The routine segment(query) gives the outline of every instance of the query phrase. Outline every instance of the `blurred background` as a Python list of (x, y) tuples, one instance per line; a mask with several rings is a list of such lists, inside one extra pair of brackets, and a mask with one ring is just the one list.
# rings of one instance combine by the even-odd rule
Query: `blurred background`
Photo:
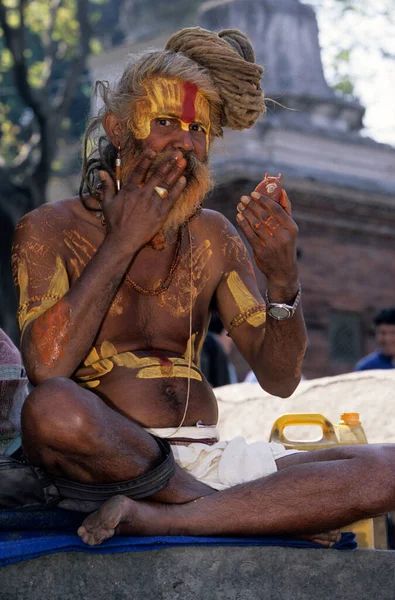
[[(280, 171), (300, 230), (298, 253), (309, 345), (303, 371), (307, 379), (351, 371), (357, 360), (375, 348), (373, 316), (381, 307), (395, 305), (395, 8), (393, 0), (313, 0), (309, 3), (293, 0), (0, 0), (0, 325), (17, 343), (16, 302), (10, 270), (10, 252), (13, 229), (21, 216), (41, 204), (78, 194), (81, 153), (80, 139), (87, 119), (95, 107), (91, 92), (96, 79), (117, 80), (129, 54), (148, 48), (162, 48), (170, 34), (180, 27), (198, 25), (209, 29), (238, 28), (250, 35), (259, 61), (265, 68), (263, 87), (268, 100), (268, 112), (251, 132), (229, 132), (215, 146), (212, 160), (217, 186), (205, 205), (221, 211), (235, 224), (235, 208), (241, 194), (250, 192), (267, 171), (276, 176)], [(235, 349), (227, 348), (235, 380), (242, 381), (249, 369)], [(260, 288), (265, 289), (264, 277), (257, 272)]]

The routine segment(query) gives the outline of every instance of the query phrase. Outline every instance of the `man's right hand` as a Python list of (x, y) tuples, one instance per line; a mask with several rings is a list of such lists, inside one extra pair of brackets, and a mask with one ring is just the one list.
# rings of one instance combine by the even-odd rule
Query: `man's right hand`
[[(187, 180), (182, 174), (186, 166), (186, 161), (181, 152), (176, 151), (153, 171), (148, 180), (146, 179), (149, 172), (157, 155), (153, 150), (144, 151), (141, 159), (132, 172), (127, 182), (122, 188), (120, 192), (116, 193), (114, 183), (108, 173), (100, 170), (99, 175), (103, 186), (101, 205), (106, 223), (107, 236), (114, 240), (124, 248), (126, 252), (136, 252), (151, 241), (164, 225), (170, 211), (186, 186)], [(166, 199), (162, 199), (155, 190), (157, 186), (167, 189), (169, 193)]]

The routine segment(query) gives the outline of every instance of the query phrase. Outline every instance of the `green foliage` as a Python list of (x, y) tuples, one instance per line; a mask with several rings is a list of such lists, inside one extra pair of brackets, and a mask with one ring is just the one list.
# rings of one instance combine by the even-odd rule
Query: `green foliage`
[(337, 63), (342, 62), (350, 63), (351, 49), (349, 48), (347, 49), (343, 49), (338, 52), (335, 58), (335, 59)]
[(317, 10), (323, 61), (329, 83), (337, 90), (347, 95), (353, 94), (356, 83), (365, 78), (371, 81), (375, 74), (373, 64), (383, 59), (391, 62), (395, 61), (394, 29), (395, 25), (395, 0), (327, 0), (301, 0), (304, 2), (313, 5)]
[(352, 96), (354, 93), (354, 86), (353, 82), (349, 79), (345, 77), (345, 78), (340, 79), (337, 83), (332, 86), (335, 90), (341, 93), (342, 95), (347, 96)]
[(12, 122), (9, 117), (10, 111), (10, 106), (0, 102), (0, 153), (7, 162), (18, 152), (20, 146), (20, 142), (18, 138), (20, 131), (20, 127)]
[[(65, 82), (70, 68), (79, 55), (80, 24), (78, 20), (77, 0), (32, 0), (25, 3), (25, 7), (23, 12), (25, 49), (23, 54), (27, 70), (27, 79), (36, 96), (44, 95), (52, 103)], [(16, 156), (26, 141), (27, 134), (25, 125), (31, 117), (31, 112), (22, 99), (15, 84), (13, 69), (14, 62), (11, 51), (7, 46), (5, 37), (0, 29), (0, 126), (1, 130), (0, 141), (0, 158), (6, 163)], [(85, 75), (73, 100), (68, 117), (58, 124), (65, 137), (76, 136), (81, 135), (84, 119), (89, 109), (89, 96), (87, 92), (87, 83)], [(99, 39), (94, 37), (96, 29), (101, 25), (103, 7), (111, 0), (90, 0), (89, 5), (89, 15), (93, 36), (90, 42), (90, 53), (95, 54), (102, 52), (102, 45)], [(15, 32), (20, 25), (20, 0), (0, 0), (0, 4), (7, 9), (6, 16), (8, 24)], [(34, 124), (28, 123), (30, 133)]]

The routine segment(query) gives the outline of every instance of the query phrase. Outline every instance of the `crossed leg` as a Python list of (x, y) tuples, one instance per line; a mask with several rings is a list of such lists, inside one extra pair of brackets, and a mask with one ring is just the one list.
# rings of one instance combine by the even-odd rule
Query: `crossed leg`
[[(41, 467), (55, 476), (66, 478), (82, 483), (95, 484), (127, 481), (147, 473), (160, 464), (163, 458), (155, 439), (140, 426), (109, 407), (95, 394), (80, 387), (70, 379), (62, 378), (54, 378), (44, 382), (35, 388), (25, 401), (22, 412), (22, 436), (24, 453), (30, 464)], [(186, 502), (216, 491), (199, 482), (176, 465), (175, 473), (164, 488), (151, 497), (154, 501), (177, 503)]]
[(105, 503), (98, 512), (91, 515), (85, 520), (78, 533), (86, 543), (93, 545), (100, 543), (115, 533), (122, 535), (204, 535), (224, 536), (251, 535), (299, 535), (338, 528), (359, 520), (388, 512), (395, 509), (395, 445), (379, 445), (375, 446), (349, 446), (292, 455), (278, 460), (279, 471), (267, 477), (179, 505), (162, 504), (144, 501), (136, 502), (119, 495)]
[[(395, 445), (381, 446), (352, 446), (291, 455), (278, 460), (278, 472), (268, 477), (217, 493), (178, 467), (166, 486), (147, 501), (136, 502), (124, 497), (112, 498), (97, 512), (87, 518), (79, 532), (84, 541), (95, 544), (114, 534), (173, 535), (264, 535), (279, 534), (304, 535), (330, 530), (364, 518), (392, 511), (395, 507)], [(68, 379), (54, 378), (38, 386), (26, 400), (22, 414), (22, 432), (24, 451), (31, 464), (44, 467), (50, 473), (85, 483), (104, 483), (126, 481), (150, 471), (162, 460), (158, 446), (151, 436), (135, 423), (108, 407), (99, 397)]]

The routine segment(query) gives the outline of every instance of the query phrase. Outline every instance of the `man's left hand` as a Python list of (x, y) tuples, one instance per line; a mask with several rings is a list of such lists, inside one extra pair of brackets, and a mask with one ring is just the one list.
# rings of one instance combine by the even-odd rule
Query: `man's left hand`
[(256, 263), (269, 282), (279, 287), (285, 287), (291, 282), (297, 281), (296, 248), (296, 243), (298, 232), (298, 228), (291, 215), (291, 204), (284, 190), (278, 203), (271, 198), (255, 191), (249, 196), (243, 196), (237, 207), (239, 211), (237, 221), (253, 250)]

